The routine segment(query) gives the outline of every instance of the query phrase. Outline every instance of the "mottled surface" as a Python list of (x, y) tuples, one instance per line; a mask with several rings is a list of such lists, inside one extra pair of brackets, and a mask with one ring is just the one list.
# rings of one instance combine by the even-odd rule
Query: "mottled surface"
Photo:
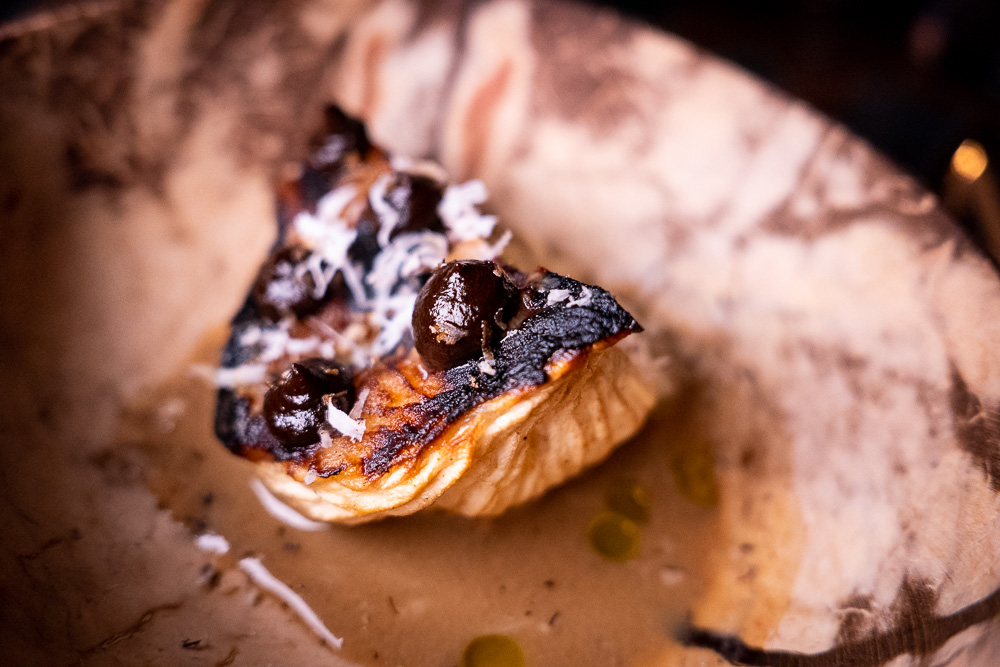
[[(120, 409), (182, 368), (196, 344), (233, 310), (272, 236), (270, 185), (286, 160), (300, 154), (322, 101), (334, 99), (367, 118), (375, 138), (398, 152), (439, 157), (455, 175), (485, 178), (498, 211), (555, 270), (572, 270), (613, 290), (650, 330), (666, 333), (681, 356), (692, 395), (691, 418), (710, 449), (720, 495), (708, 589), (691, 602), (691, 621), (705, 637), (740, 638), (750, 656), (777, 663), (803, 652), (865, 664), (980, 664), (1000, 650), (993, 592), (1000, 583), (1000, 349), (1000, 282), (995, 271), (924, 192), (843, 128), (678, 40), (591, 10), (554, 3), (384, 3), (361, 13), (342, 3), (185, 2), (164, 5), (104, 6), (0, 40), (0, 155), (11, 178), (0, 180), (0, 338), (5, 394), (0, 412), (3, 588), (0, 639), (31, 661), (43, 647), (60, 661), (126, 665), (137, 656), (217, 664), (235, 651), (258, 659), (315, 663), (332, 655), (269, 596), (253, 606), (253, 586), (227, 562), (218, 587), (207, 588), (198, 575), (215, 558), (195, 550), (188, 529), (160, 510), (144, 486), (142, 462), (106, 454)], [(701, 664), (713, 654), (675, 644), (654, 658), (670, 664)], [(212, 638), (198, 651), (181, 645), (208, 627)]]

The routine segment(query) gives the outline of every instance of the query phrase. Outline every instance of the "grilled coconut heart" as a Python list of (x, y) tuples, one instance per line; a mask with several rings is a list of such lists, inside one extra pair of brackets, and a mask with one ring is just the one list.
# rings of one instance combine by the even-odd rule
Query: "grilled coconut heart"
[(495, 219), (478, 211), (486, 196), (481, 181), (447, 185), (436, 165), (393, 159), (370, 141), (361, 123), (330, 107), (325, 135), (318, 137), (298, 179), (278, 188), (278, 238), (235, 319), (223, 356), (215, 426), (218, 437), (232, 451), (255, 462), (261, 477), (273, 492), (306, 515), (321, 520), (352, 523), (413, 512), (432, 505), (470, 516), (493, 515), (536, 496), (601, 460), (640, 428), (655, 401), (651, 383), (618, 342), (642, 329), (606, 290), (540, 269), (527, 274), (496, 259), (510, 235), (491, 245)]

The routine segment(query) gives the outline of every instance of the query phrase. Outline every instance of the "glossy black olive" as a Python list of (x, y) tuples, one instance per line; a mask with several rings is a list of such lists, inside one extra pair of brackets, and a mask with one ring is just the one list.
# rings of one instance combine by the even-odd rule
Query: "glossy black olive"
[(270, 256), (260, 270), (253, 286), (253, 296), (263, 315), (272, 321), (277, 321), (288, 316), (302, 317), (313, 312), (322, 304), (323, 297), (317, 298), (315, 291), (315, 283), (310, 273), (302, 270), (301, 266), (308, 259), (310, 251), (300, 246), (290, 246), (281, 249)]
[(330, 105), (325, 110), (323, 134), (314, 138), (311, 143), (312, 151), (310, 161), (315, 168), (328, 172), (336, 171), (342, 166), (344, 157), (349, 153), (355, 152), (362, 158), (371, 150), (371, 144), (364, 126), (359, 120), (347, 115), (338, 107)]
[(400, 234), (409, 232), (430, 231), (444, 233), (445, 229), (436, 209), (442, 197), (442, 188), (433, 180), (424, 176), (402, 173), (397, 173), (387, 188), (385, 198), (388, 204), (399, 213), (399, 220), (390, 233), (390, 239)]
[(517, 291), (494, 262), (486, 261), (460, 260), (447, 263), (436, 271), (423, 287), (417, 298), (413, 315), (413, 326), (416, 348), (427, 367), (433, 370), (446, 370), (482, 355), (484, 346), (493, 347), (502, 335), (504, 325), (517, 307), (518, 302)]
[(350, 372), (343, 366), (330, 360), (314, 358), (293, 363), (272, 385), (267, 391), (264, 398), (263, 413), (268, 429), (275, 438), (287, 446), (300, 447), (318, 442), (320, 429), (326, 419), (326, 406), (323, 399), (324, 395), (332, 395), (333, 405), (346, 412), (350, 410), (354, 400), (354, 389)]

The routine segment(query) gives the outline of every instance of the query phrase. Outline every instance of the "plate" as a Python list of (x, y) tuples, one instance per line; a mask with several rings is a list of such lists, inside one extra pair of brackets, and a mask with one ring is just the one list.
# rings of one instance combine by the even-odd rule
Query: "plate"
[[(7, 177), (0, 184), (0, 336), (4, 394), (0, 411), (0, 514), (4, 521), (0, 640), (18, 663), (156, 664), (457, 664), (470, 639), (499, 632), (516, 639), (530, 664), (987, 664), (1000, 650), (1000, 282), (994, 267), (916, 183), (848, 131), (808, 107), (680, 39), (604, 11), (561, 2), (210, 3), (182, 0), (164, 4), (89, 3), (0, 28), (0, 153)], [(212, 442), (211, 391), (192, 376), (191, 365), (214, 362), (226, 325), (274, 235), (271, 186), (301, 156), (324, 103), (333, 100), (367, 119), (374, 137), (398, 153), (437, 158), (459, 179), (482, 177), (502, 220), (555, 269), (605, 285), (636, 313), (663, 357), (664, 400), (644, 432), (594, 471), (495, 521), (470, 521), (431, 513), (354, 529), (285, 525), (262, 509), (248, 469)], [(623, 487), (648, 495), (635, 558), (605, 561), (587, 546), (587, 525), (605, 513)]]

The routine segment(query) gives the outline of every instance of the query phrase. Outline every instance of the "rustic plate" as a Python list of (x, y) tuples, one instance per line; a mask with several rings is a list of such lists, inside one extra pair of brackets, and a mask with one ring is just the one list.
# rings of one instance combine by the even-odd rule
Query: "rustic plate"
[[(456, 664), (470, 638), (499, 632), (515, 638), (531, 664), (928, 664), (985, 665), (1000, 652), (1000, 281), (993, 267), (921, 188), (840, 126), (685, 42), (607, 13), (560, 2), (292, 3), (178, 0), (168, 3), (91, 3), (0, 28), (0, 212), (0, 365), (5, 383), (0, 411), (1, 640), (15, 664)], [(611, 287), (642, 318), (651, 339), (672, 361), (662, 370), (667, 398), (644, 433), (595, 471), (496, 521), (470, 521), (430, 514), (353, 529), (286, 526), (264, 511), (251, 490), (249, 469), (211, 441), (211, 391), (189, 373), (192, 363), (213, 363), (224, 328), (273, 235), (271, 184), (302, 151), (323, 103), (331, 99), (366, 117), (376, 138), (401, 153), (439, 158), (458, 178), (483, 177), (501, 217), (550, 263)], [(603, 561), (586, 544), (587, 527), (628, 480), (649, 496), (635, 559)], [(283, 604), (255, 562), (307, 602), (317, 615)], [(230, 551), (214, 554), (218, 541), (194, 538), (207, 532), (225, 536)]]

